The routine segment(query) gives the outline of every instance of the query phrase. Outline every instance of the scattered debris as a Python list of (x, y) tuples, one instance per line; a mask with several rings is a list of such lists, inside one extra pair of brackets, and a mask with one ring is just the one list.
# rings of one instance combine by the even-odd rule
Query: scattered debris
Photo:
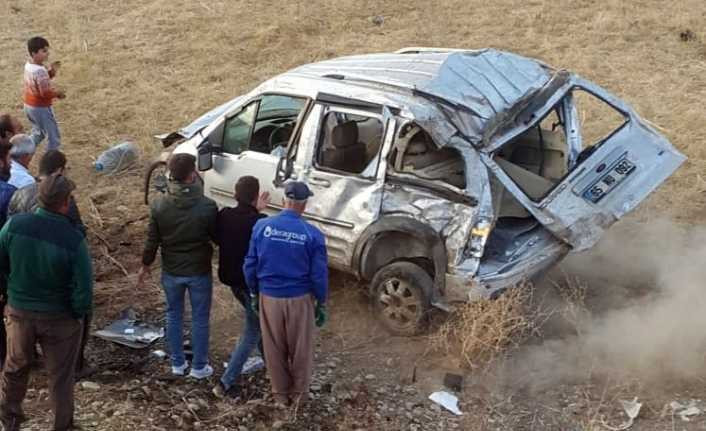
[(164, 337), (164, 329), (140, 322), (137, 318), (136, 312), (131, 308), (127, 308), (120, 313), (120, 318), (101, 330), (94, 332), (93, 335), (100, 338), (133, 348), (145, 348), (158, 339)]
[(152, 351), (151, 354), (159, 359), (163, 359), (166, 358), (167, 354), (167, 353), (162, 350), (154, 350), (156, 351)]
[(430, 400), (440, 405), (446, 409), (457, 415), (462, 415), (463, 413), (459, 410), (458, 405), (458, 398), (448, 392), (444, 391), (439, 391), (432, 393), (429, 397)]
[(684, 405), (676, 401), (672, 401), (669, 405), (672, 411), (673, 416), (675, 414), (679, 416), (682, 421), (689, 422), (690, 420), (690, 416), (700, 415), (703, 412), (700, 408), (696, 406), (697, 401), (692, 399), (688, 405)]
[(642, 406), (642, 403), (638, 402), (636, 396), (632, 401), (620, 400), (621, 405), (625, 413), (628, 417), (627, 421), (616, 427), (609, 426), (602, 418), (601, 421), (602, 425), (606, 428), (612, 431), (621, 431), (629, 429), (633, 425), (634, 421), (638, 416)]
[(682, 42), (686, 42), (693, 41), (696, 39), (696, 35), (689, 29), (686, 30), (681, 32), (680, 33), (680, 39)]
[(371, 18), (371, 22), (375, 25), (380, 26), (383, 24), (385, 19), (384, 18), (382, 15), (376, 15)]
[(81, 387), (84, 389), (93, 390), (95, 391), (100, 389), (100, 385), (97, 383), (90, 381), (85, 381), (81, 382)]
[(444, 386), (456, 392), (461, 392), (462, 388), (463, 376), (456, 374), (450, 373), (446, 373), (444, 377)]

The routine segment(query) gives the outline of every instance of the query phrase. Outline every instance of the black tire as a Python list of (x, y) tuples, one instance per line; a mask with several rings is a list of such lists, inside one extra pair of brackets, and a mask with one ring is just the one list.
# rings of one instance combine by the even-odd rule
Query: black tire
[(383, 267), (376, 272), (371, 283), (375, 311), (382, 324), (393, 334), (408, 336), (417, 334), (423, 330), (425, 326), (430, 305), (430, 293), (433, 286), (433, 282), (429, 274), (419, 266), (410, 262), (396, 262)]
[(151, 164), (146, 174), (144, 186), (144, 201), (147, 206), (157, 197), (163, 195), (167, 190), (167, 163), (163, 161), (156, 161)]

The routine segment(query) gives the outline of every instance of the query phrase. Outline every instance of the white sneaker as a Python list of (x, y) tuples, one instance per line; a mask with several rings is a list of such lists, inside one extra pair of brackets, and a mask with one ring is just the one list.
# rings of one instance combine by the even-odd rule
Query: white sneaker
[(184, 376), (189, 365), (188, 361), (185, 361), (183, 365), (179, 366), (173, 366), (171, 367), (172, 373), (173, 375), (180, 376)]
[(213, 375), (214, 369), (208, 364), (203, 367), (204, 368), (198, 369), (194, 369), (193, 367), (190, 371), (189, 376), (190, 377), (197, 379), (202, 379), (207, 378)]

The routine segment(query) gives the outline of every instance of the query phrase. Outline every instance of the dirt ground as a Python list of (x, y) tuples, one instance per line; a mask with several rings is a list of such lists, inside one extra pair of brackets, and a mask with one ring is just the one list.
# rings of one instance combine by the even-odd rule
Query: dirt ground
[[(693, 234), (702, 222), (706, 200), (704, 128), (706, 89), (706, 4), (701, 0), (684, 0), (667, 5), (660, 1), (442, 1), (327, 1), (155, 0), (151, 1), (57, 0), (42, 2), (3, 0), (0, 30), (1, 110), (21, 115), (20, 86), (26, 39), (39, 33), (51, 40), (51, 59), (63, 61), (56, 83), (68, 94), (55, 108), (83, 216), (88, 227), (96, 274), (95, 329), (112, 320), (123, 307), (132, 306), (146, 319), (161, 324), (163, 305), (156, 277), (145, 292), (134, 289), (147, 211), (141, 200), (142, 168), (161, 150), (151, 137), (181, 127), (205, 111), (248, 90), (265, 79), (299, 64), (347, 54), (395, 50), (406, 46), (493, 47), (517, 52), (581, 74), (628, 101), (690, 159), (629, 218), (645, 237), (661, 219)], [(239, 429), (341, 429), (595, 430), (616, 428), (627, 419), (619, 401), (637, 398), (644, 404), (632, 430), (706, 430), (706, 414), (681, 417), (673, 402), (705, 409), (704, 373), (700, 372), (706, 338), (698, 333), (701, 301), (697, 288), (666, 309), (654, 305), (654, 298), (673, 295), (673, 290), (660, 290), (661, 285), (699, 285), (700, 273), (684, 282), (679, 276), (700, 265), (698, 245), (665, 246), (672, 234), (645, 245), (653, 254), (636, 253), (630, 262), (622, 250), (573, 257), (534, 292), (552, 311), (538, 332), (481, 369), (467, 369), (458, 356), (430, 348), (434, 333), (413, 338), (390, 337), (375, 321), (362, 288), (343, 274), (332, 274), (331, 322), (320, 332), (312, 403), (300, 411), (274, 412), (266, 399), (267, 379), (261, 371), (246, 379), (242, 398), (220, 402), (210, 395), (210, 384), (167, 379), (167, 364), (144, 351), (135, 351), (96, 339), (88, 352), (101, 371), (77, 387), (77, 420), (86, 429), (106, 430)], [(213, 364), (222, 364), (237, 337), (241, 316), (226, 290), (219, 287), (215, 303), (211, 347)], [(142, 165), (116, 177), (95, 174), (91, 165), (100, 152), (126, 136), (136, 141), (142, 150)], [(440, 389), (446, 372), (464, 375), (464, 388), (458, 395), (463, 416), (455, 417), (427, 400), (429, 393)], [(30, 429), (46, 429), (49, 418), (45, 381), (40, 371), (34, 379), (26, 403)], [(638, 276), (659, 266), (662, 259), (680, 273), (665, 271), (646, 281)], [(563, 292), (578, 278), (586, 297), (567, 299)], [(643, 261), (627, 278), (618, 270)], [(628, 244), (637, 236), (621, 236)]]

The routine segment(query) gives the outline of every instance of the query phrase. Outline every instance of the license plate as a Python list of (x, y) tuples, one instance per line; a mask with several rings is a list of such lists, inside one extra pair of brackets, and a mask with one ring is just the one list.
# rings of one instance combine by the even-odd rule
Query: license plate
[(623, 157), (605, 174), (596, 181), (584, 191), (583, 196), (584, 198), (593, 203), (597, 203), (620, 184), (624, 179), (636, 170), (636, 166), (629, 160), (625, 157)]

